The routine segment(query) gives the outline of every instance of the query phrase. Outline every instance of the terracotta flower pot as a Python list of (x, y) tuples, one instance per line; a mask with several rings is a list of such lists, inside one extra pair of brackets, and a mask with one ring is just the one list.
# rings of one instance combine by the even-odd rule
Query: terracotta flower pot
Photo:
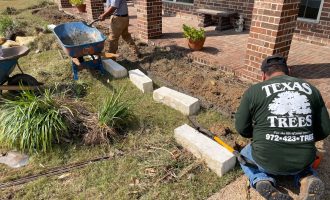
[(82, 13), (86, 12), (86, 4), (82, 4), (80, 5), (76, 5), (76, 7), (80, 13)]
[(194, 41), (190, 39), (188, 40), (188, 44), (189, 48), (195, 51), (198, 51), (202, 49), (206, 38), (200, 40)]

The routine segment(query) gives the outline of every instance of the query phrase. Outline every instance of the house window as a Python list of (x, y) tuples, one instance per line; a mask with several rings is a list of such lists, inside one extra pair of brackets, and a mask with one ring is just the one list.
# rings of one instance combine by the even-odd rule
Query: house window
[(175, 0), (176, 2), (187, 3), (193, 4), (194, 2), (194, 0)]
[(308, 21), (317, 22), (319, 21), (320, 16), (324, 0), (302, 0), (300, 4), (300, 6), (298, 16), (299, 19)]
[(180, 3), (193, 4), (194, 2), (194, 0), (164, 0), (162, 1), (167, 1), (176, 3)]

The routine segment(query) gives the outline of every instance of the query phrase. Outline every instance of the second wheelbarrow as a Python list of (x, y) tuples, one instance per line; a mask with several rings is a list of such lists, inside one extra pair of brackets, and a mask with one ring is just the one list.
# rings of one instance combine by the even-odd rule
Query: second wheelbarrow
[[(2, 49), (3, 54), (0, 58), (0, 92), (3, 90), (15, 91), (20, 90), (27, 90), (36, 89), (40, 85), (38, 81), (33, 77), (27, 74), (25, 74), (21, 68), (18, 63), (18, 59), (21, 57), (26, 56), (29, 52), (29, 48), (25, 46), (16, 46), (18, 47), (13, 47)], [(21, 73), (15, 75), (11, 77), (10, 76), (10, 75), (14, 70), (16, 66), (18, 67)], [(4, 84), (7, 83), (6, 85)]]

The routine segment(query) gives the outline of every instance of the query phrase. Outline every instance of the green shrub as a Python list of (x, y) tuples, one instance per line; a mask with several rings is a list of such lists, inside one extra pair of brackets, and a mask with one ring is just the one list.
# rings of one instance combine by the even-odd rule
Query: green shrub
[(193, 27), (185, 25), (184, 23), (183, 25), (184, 37), (191, 40), (196, 41), (201, 40), (205, 38), (205, 30), (201, 28), (199, 30)]
[(124, 91), (124, 89), (122, 89), (118, 92), (114, 92), (111, 96), (107, 97), (103, 104), (100, 108), (98, 116), (98, 121), (99, 119), (100, 126), (107, 126), (110, 128), (120, 128), (128, 122), (132, 116), (132, 113), (130, 108), (130, 104), (126, 101), (121, 100), (121, 97)]
[(15, 147), (23, 151), (27, 151), (31, 153), (35, 151), (40, 152), (44, 152), (49, 151), (52, 147), (54, 142), (59, 142), (60, 136), (66, 134), (68, 131), (68, 124), (65, 115), (71, 115), (70, 109), (60, 104), (54, 99), (55, 95), (50, 90), (46, 90), (42, 96), (38, 96), (32, 92), (28, 91), (23, 92), (14, 100), (5, 99), (1, 105), (0, 122), (0, 141), (11, 147)]
[(73, 5), (80, 5), (84, 4), (84, 0), (70, 0), (69, 2)]
[(13, 20), (10, 17), (6, 16), (1, 16), (0, 19), (0, 34), (4, 36), (6, 36), (7, 32), (11, 29), (14, 28), (15, 25)]

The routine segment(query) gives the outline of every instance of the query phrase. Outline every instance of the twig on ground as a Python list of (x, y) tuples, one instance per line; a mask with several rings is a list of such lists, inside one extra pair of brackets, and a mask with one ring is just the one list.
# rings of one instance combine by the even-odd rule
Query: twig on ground
[(151, 149), (162, 150), (167, 152), (173, 157), (171, 158), (175, 158), (175, 155), (173, 153), (166, 149), (158, 147), (148, 146), (147, 147)]
[(178, 174), (177, 179), (180, 179), (185, 175), (191, 171), (195, 169), (203, 163), (203, 160), (197, 160), (197, 161), (193, 163), (186, 167)]
[(166, 174), (157, 180), (154, 184), (154, 186), (155, 186), (166, 178), (171, 175), (172, 176), (176, 178), (177, 177), (174, 172), (173, 173), (170, 169)]
[(13, 180), (7, 182), (1, 183), (0, 184), (0, 189), (4, 189), (10, 187), (19, 185), (27, 183), (37, 179), (41, 177), (48, 177), (56, 175), (64, 174), (73, 170), (82, 168), (92, 163), (98, 162), (111, 159), (114, 157), (108, 156), (104, 156), (102, 157), (101, 157), (85, 161), (71, 164), (65, 165), (67, 166), (56, 167), (40, 173), (34, 175), (30, 175)]

